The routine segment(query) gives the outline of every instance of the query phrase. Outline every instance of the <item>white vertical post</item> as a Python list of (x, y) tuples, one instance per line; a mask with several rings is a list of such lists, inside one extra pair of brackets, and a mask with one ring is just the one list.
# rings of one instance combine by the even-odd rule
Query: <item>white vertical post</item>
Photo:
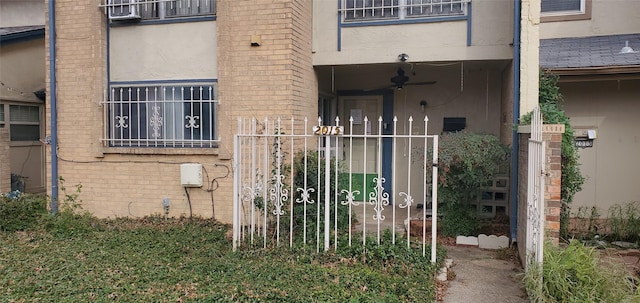
[[(291, 119), (291, 124), (290, 155), (290, 187), (289, 191), (290, 195), (290, 229), (289, 233), (290, 241), (290, 247), (294, 246), (293, 245), (293, 241), (294, 209), (294, 181), (295, 183), (294, 174), (294, 160), (295, 156), (294, 151), (294, 138), (295, 133), (294, 128), (294, 123), (295, 121), (293, 117)], [(306, 150), (303, 151), (306, 152)]]
[[(540, 229), (537, 235), (538, 237), (538, 247), (537, 251), (536, 260), (541, 268), (539, 269), (542, 270), (543, 262), (543, 258), (545, 226), (545, 182), (546, 172), (544, 171), (545, 165), (545, 161), (544, 161), (546, 149), (545, 150), (546, 145), (542, 138), (540, 143), (541, 147), (539, 159), (539, 166), (542, 170), (539, 175), (539, 179), (540, 187), (539, 192), (540, 199), (538, 199), (538, 203), (539, 227)], [(541, 128), (540, 130), (540, 136), (541, 134)]]
[(431, 258), (431, 262), (434, 263), (436, 262), (436, 255), (437, 233), (437, 227), (438, 205), (438, 193), (437, 189), (438, 171), (438, 136), (434, 134), (433, 139), (433, 146), (432, 179), (432, 237)]
[(330, 197), (330, 151), (331, 137), (327, 135), (325, 138), (325, 178), (324, 182), (325, 186), (324, 191), (325, 191), (324, 208), (324, 250), (327, 251), (329, 250), (330, 242), (330, 201), (329, 203)]
[[(396, 152), (397, 144), (397, 137), (396, 139), (397, 134), (396, 129), (397, 131), (397, 116), (394, 116), (393, 121), (393, 137), (392, 148), (393, 146), (392, 155), (392, 177), (390, 181), (392, 182), (392, 193), (395, 198), (396, 188), (396, 160), (397, 150)], [(395, 228), (396, 224), (395, 220), (396, 214), (395, 212), (397, 204), (394, 197), (392, 208), (392, 224), (393, 228), (392, 237), (392, 244), (396, 245), (395, 244), (395, 233), (396, 235)]]
[[(235, 153), (234, 160), (234, 168), (233, 203), (233, 240), (232, 247), (233, 251), (236, 251), (239, 239), (240, 230), (239, 209), (238, 205), (239, 201), (238, 197), (239, 193), (240, 175), (238, 168), (239, 162), (239, 158), (240, 150), (238, 136), (237, 134), (234, 138)], [(241, 123), (239, 118), (238, 121), (238, 131), (240, 128)]]

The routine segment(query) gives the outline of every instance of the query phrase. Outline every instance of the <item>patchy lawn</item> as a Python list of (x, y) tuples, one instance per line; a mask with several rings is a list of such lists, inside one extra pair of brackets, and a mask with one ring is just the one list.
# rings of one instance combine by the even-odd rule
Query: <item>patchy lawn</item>
[[(123, 302), (203, 302), (226, 301), (293, 301), (300, 302), (325, 301), (342, 302), (425, 302), (435, 300), (433, 274), (436, 268), (421, 254), (421, 250), (408, 250), (402, 245), (369, 246), (365, 248), (359, 245), (339, 248), (337, 252), (323, 253), (308, 252), (301, 248), (257, 249), (231, 252), (231, 242), (224, 237), (229, 228), (210, 220), (196, 219), (180, 219), (165, 221), (159, 218), (102, 220), (85, 218), (75, 222), (66, 217), (67, 222), (46, 222), (35, 231), (17, 232), (0, 232), (0, 296), (3, 302), (92, 302), (116, 301)], [(445, 254), (439, 251), (440, 258)]]

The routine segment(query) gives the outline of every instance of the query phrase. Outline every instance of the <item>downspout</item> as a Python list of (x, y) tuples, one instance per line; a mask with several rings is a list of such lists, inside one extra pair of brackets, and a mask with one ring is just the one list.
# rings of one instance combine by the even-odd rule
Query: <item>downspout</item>
[(518, 131), (516, 126), (519, 124), (520, 108), (520, 61), (521, 45), (520, 41), (521, 33), (521, 0), (514, 0), (514, 9), (513, 13), (514, 17), (513, 66), (513, 112), (512, 125), (513, 125), (512, 138), (510, 184), (510, 198), (511, 202), (510, 225), (511, 241), (517, 238), (518, 198), (518, 165), (519, 143)]
[(55, 41), (56, 37), (55, 22), (55, 0), (48, 0), (49, 41), (49, 74), (50, 90), (49, 94), (50, 104), (50, 123), (51, 139), (50, 143), (51, 147), (51, 212), (54, 215), (58, 213), (58, 166), (57, 143), (57, 104), (56, 71), (56, 45)]

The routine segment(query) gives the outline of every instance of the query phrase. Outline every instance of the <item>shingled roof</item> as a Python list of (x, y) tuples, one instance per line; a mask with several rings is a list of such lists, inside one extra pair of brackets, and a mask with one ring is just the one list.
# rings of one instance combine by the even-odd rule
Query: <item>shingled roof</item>
[(625, 41), (629, 41), (629, 46), (635, 50), (640, 52), (640, 34), (626, 34), (622, 35), (599, 36), (572, 38), (544, 39), (540, 40), (540, 66), (545, 69), (576, 69), (631, 66), (640, 66), (640, 53), (623, 54), (619, 54), (621, 48), (625, 45)]
[(31, 39), (40, 37), (44, 38), (45, 26), (43, 25), (36, 25), (34, 26), (6, 27), (0, 28), (0, 44), (10, 43), (13, 42)]

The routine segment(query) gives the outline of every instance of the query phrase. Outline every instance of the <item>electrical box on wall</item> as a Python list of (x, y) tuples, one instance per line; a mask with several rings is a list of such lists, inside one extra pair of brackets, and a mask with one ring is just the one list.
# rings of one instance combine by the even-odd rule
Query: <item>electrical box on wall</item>
[(185, 164), (181, 164), (180, 168), (181, 176), (181, 185), (184, 187), (202, 187), (203, 183), (202, 178), (202, 164), (196, 163), (187, 163)]

